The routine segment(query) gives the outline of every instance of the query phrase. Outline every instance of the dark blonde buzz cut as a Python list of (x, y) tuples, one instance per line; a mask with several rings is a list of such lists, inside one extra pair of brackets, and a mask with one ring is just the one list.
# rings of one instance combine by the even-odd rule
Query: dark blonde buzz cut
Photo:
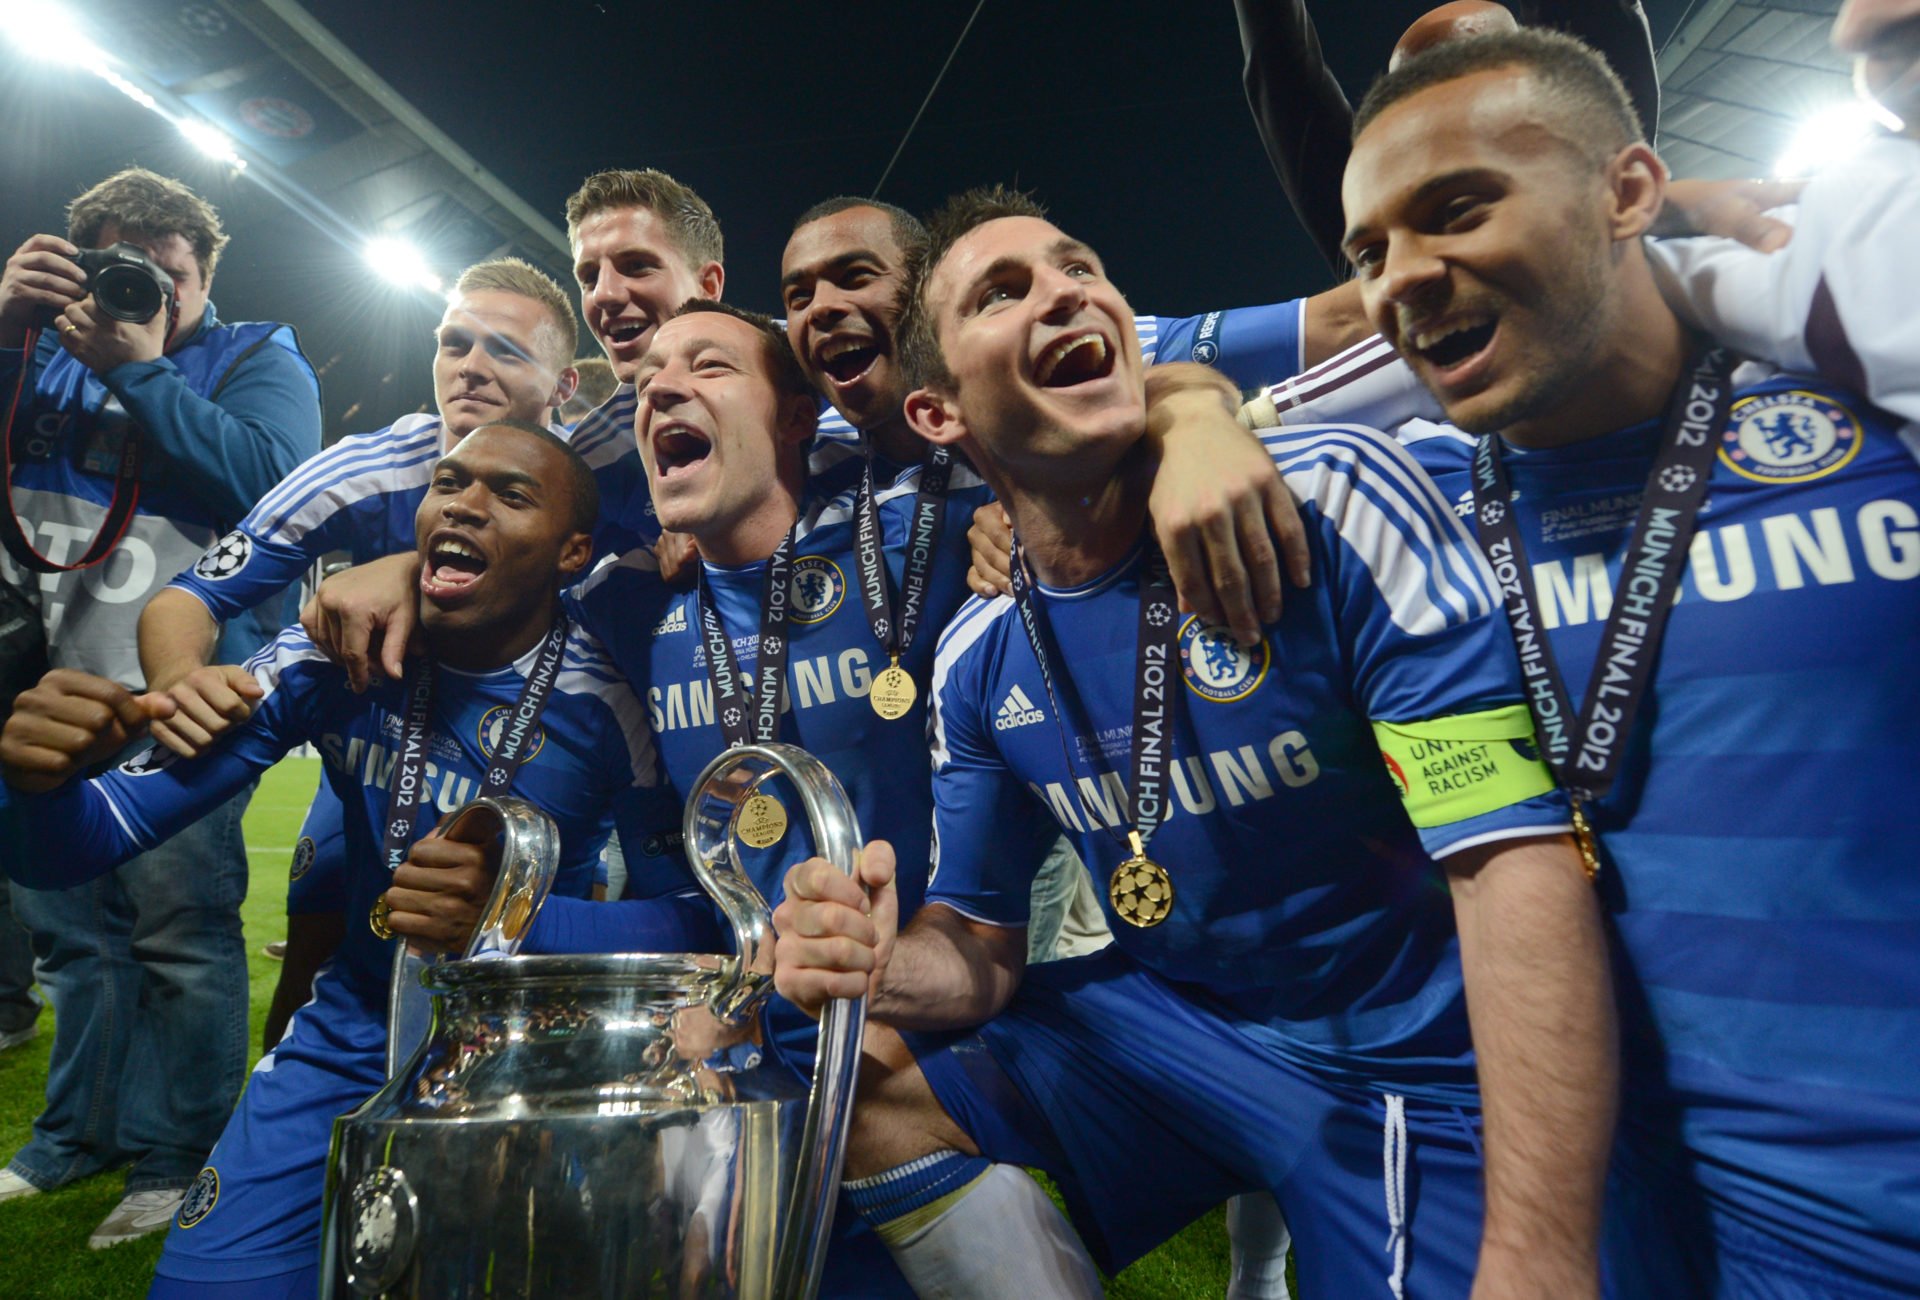
[(510, 293), (538, 302), (547, 312), (556, 332), (556, 346), (550, 358), (558, 369), (564, 369), (571, 361), (579, 345), (579, 325), (570, 297), (553, 278), (520, 258), (504, 257), (477, 263), (463, 271), (454, 286), (454, 294), (495, 291)]

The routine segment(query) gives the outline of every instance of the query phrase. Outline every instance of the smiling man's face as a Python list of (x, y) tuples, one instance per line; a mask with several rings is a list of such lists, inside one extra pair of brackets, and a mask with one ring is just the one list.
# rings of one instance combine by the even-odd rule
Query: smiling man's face
[(986, 221), (957, 239), (930, 273), (925, 305), (938, 336), (953, 391), (933, 398), (958, 418), (975, 448), (1025, 482), (1038, 483), (1033, 474), (1051, 477), (1047, 466), (1082, 462), (1090, 451), (1104, 464), (1139, 439), (1145, 427), (1144, 367), (1131, 309), (1092, 250), (1041, 217), (1009, 216)]
[(544, 305), (520, 294), (498, 290), (480, 290), (454, 295), (436, 331), (436, 351), (433, 369), (436, 404), (451, 441), (456, 441), (486, 423), (509, 419), (541, 425), (549, 408), (564, 397), (560, 382), (567, 363), (559, 331)]
[(874, 207), (854, 206), (812, 221), (793, 232), (782, 257), (782, 299), (788, 338), (810, 381), (855, 428), (869, 430), (899, 417), (907, 389), (895, 359), (895, 340), (906, 261), (888, 214)]
[(690, 298), (718, 298), (724, 276), (718, 262), (693, 267), (678, 241), (656, 213), (640, 206), (598, 210), (580, 221), (573, 243), (575, 277), (581, 292), (582, 316), (607, 356), (617, 379), (627, 383), (652, 342), (654, 331)]
[(416, 516), (416, 544), (423, 563), (420, 582), (422, 626), (432, 637), (462, 636), (484, 641), (508, 641), (549, 617), (551, 598), (563, 580), (582, 570), (591, 556), (591, 537), (576, 527), (573, 477), (564, 448), (527, 431), (497, 424), (477, 429), (438, 462)]
[(684, 313), (660, 326), (634, 375), (638, 396), (634, 429), (656, 514), (663, 529), (692, 535), (705, 555), (718, 558), (729, 552), (728, 539), (754, 532), (754, 522), (781, 509), (780, 486), (793, 475), (801, 444), (812, 431), (811, 396), (781, 397), (767, 353), (768, 339), (752, 324), (716, 311)]

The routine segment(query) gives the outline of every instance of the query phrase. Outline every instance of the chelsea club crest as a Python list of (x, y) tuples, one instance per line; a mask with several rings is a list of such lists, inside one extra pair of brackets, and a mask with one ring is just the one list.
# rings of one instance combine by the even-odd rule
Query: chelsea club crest
[(1846, 407), (1829, 397), (1803, 389), (1751, 396), (1733, 405), (1728, 428), (1723, 432), (1718, 454), (1721, 463), (1747, 479), (1772, 483), (1800, 483), (1838, 471), (1856, 456), (1864, 440), (1859, 422)]
[(1197, 618), (1189, 617), (1181, 626), (1178, 639), (1183, 675), (1189, 688), (1203, 699), (1222, 703), (1240, 700), (1253, 692), (1264, 680), (1271, 662), (1271, 647), (1265, 637), (1253, 648), (1241, 646), (1226, 627), (1203, 626)]
[(790, 617), (796, 624), (809, 625), (821, 622), (832, 615), (840, 605), (847, 589), (847, 583), (843, 571), (831, 560), (821, 555), (802, 556), (794, 562), (790, 586), (791, 596)]
[(205, 1166), (199, 1173), (182, 1199), (177, 1215), (178, 1226), (182, 1229), (191, 1229), (204, 1219), (216, 1205), (219, 1197), (219, 1176), (213, 1166)]
[(312, 837), (302, 836), (295, 846), (290, 869), (290, 882), (298, 881), (306, 875), (315, 861), (317, 850), (315, 841)]
[[(480, 720), (477, 739), (485, 759), (492, 760), (502, 740), (506, 726), (514, 713), (514, 706), (498, 705), (487, 710)], [(544, 730), (537, 723), (522, 761), (529, 762), (536, 757), (544, 743)]]

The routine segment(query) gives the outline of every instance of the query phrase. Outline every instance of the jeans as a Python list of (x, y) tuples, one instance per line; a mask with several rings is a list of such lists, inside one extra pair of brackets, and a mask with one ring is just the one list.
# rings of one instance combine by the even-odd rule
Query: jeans
[(34, 981), (32, 951), (28, 933), (13, 916), (9, 890), (0, 889), (0, 1034), (10, 1034), (26, 1029), (36, 1021), (41, 1008), (30, 992)]
[(43, 1191), (127, 1163), (127, 1192), (188, 1187), (222, 1131), (243, 1082), (249, 1053), (248, 977), (239, 910), (248, 882), (241, 822), (252, 786), (160, 846), (85, 884), (57, 892), (11, 887), (14, 912), (31, 933), (41, 989), (55, 1010), (55, 1034), (43, 1112), (8, 1167)]

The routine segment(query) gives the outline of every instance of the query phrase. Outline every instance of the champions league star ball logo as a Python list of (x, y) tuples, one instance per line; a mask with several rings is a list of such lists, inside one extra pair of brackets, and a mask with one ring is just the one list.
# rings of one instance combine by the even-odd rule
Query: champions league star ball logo
[(216, 1170), (210, 1166), (203, 1168), (187, 1190), (178, 1210), (177, 1219), (178, 1226), (184, 1230), (192, 1228), (202, 1221), (217, 1203), (219, 1195), (219, 1178)]
[(193, 574), (209, 581), (223, 581), (237, 574), (247, 563), (251, 556), (252, 540), (243, 532), (236, 529), (226, 535), (203, 555), (193, 566)]
[(1823, 395), (1799, 389), (1751, 396), (1735, 404), (1717, 452), (1721, 463), (1747, 479), (1773, 483), (1799, 483), (1831, 474), (1852, 461), (1864, 441), (1860, 424), (1847, 407)]
[(816, 624), (831, 616), (840, 605), (847, 589), (845, 575), (834, 562), (822, 556), (804, 556), (795, 561), (790, 586), (791, 599), (790, 616), (794, 622), (804, 625)]
[[(514, 705), (498, 705), (488, 710), (481, 718), (477, 731), (477, 741), (484, 757), (490, 761), (495, 757), (505, 734), (505, 730), (515, 711)], [(531, 762), (539, 753), (544, 743), (544, 731), (536, 724), (523, 756), (523, 762)]]
[(1506, 507), (1503, 502), (1496, 500), (1490, 500), (1481, 508), (1479, 516), (1481, 522), (1489, 526), (1497, 526), (1503, 521), (1506, 513)]
[(1697, 474), (1692, 468), (1682, 465), (1669, 465), (1659, 473), (1659, 486), (1666, 492), (1677, 495), (1687, 492), (1697, 481)]
[(177, 755), (171, 750), (157, 744), (127, 760), (119, 769), (123, 774), (136, 777), (150, 775), (163, 770), (172, 764)]
[(1202, 625), (1197, 618), (1190, 618), (1179, 628), (1178, 641), (1183, 675), (1189, 688), (1202, 699), (1222, 703), (1237, 701), (1252, 693), (1264, 680), (1271, 663), (1271, 647), (1265, 637), (1252, 649), (1241, 646), (1224, 627)]

